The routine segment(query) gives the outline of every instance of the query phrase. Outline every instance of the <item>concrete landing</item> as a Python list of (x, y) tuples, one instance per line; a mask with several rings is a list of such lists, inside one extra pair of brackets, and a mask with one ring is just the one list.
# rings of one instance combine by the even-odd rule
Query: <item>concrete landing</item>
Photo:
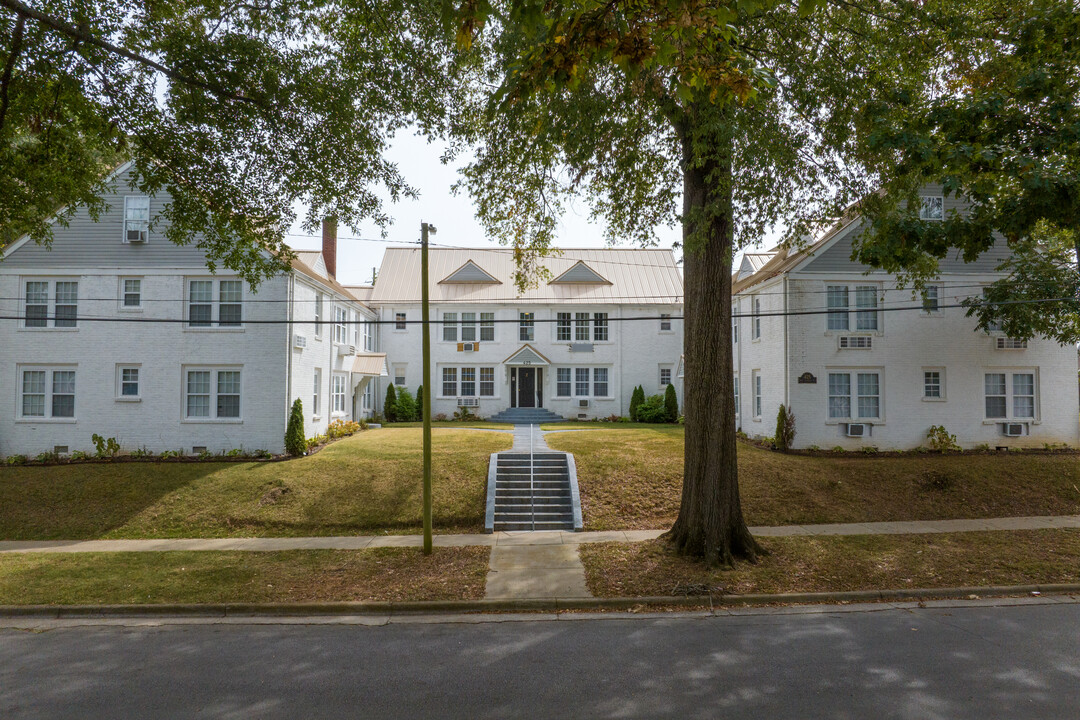
[(547, 545), (496, 546), (492, 548), (485, 597), (491, 599), (592, 598), (586, 587), (584, 568), (579, 558), (577, 545)]

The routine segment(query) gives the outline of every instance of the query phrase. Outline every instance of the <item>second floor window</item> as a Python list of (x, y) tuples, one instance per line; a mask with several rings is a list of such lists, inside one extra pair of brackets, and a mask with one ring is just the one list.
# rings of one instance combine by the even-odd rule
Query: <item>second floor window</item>
[(535, 330), (534, 313), (530, 312), (521, 312), (519, 315), (519, 341), (527, 342), (534, 341), (535, 337)]
[(141, 307), (141, 279), (137, 278), (124, 278), (122, 281), (123, 286), (122, 299), (122, 307), (125, 309), (136, 309)]
[(851, 288), (845, 285), (829, 285), (827, 289), (827, 329), (844, 331), (853, 329), (859, 331), (875, 331), (879, 329), (878, 287), (871, 285), (854, 285), (855, 307), (855, 319), (853, 328), (850, 316), (850, 306)]
[(188, 287), (188, 326), (203, 328), (215, 326), (222, 327), (240, 327), (242, 319), (243, 288), (241, 280), (206, 279), (204, 280), (190, 280)]
[(752, 323), (752, 339), (757, 340), (761, 338), (761, 319), (760, 315), (761, 311), (761, 303), (759, 298), (755, 297), (752, 301), (753, 312)]
[(660, 332), (667, 332), (672, 330), (671, 317), (671, 313), (660, 313)]
[(585, 312), (575, 313), (574, 327), (575, 331), (575, 340), (578, 342), (587, 342), (590, 340), (589, 313)]
[(920, 219), (938, 221), (943, 220), (943, 196), (924, 196), (921, 198), (920, 215)]
[(395, 312), (395, 330), (407, 330), (407, 316), (405, 312)]
[(607, 341), (609, 337), (608, 330), (608, 313), (594, 313), (593, 320), (593, 340), (597, 342), (603, 342)]
[(24, 327), (31, 328), (72, 328), (77, 327), (78, 301), (78, 282), (61, 280), (37, 280), (25, 282)]
[(570, 342), (572, 337), (571, 313), (567, 312), (557, 312), (556, 335), (556, 340), (560, 342)]
[(348, 309), (340, 307), (335, 307), (335, 322), (333, 339), (335, 343), (342, 344), (346, 344), (348, 340)]

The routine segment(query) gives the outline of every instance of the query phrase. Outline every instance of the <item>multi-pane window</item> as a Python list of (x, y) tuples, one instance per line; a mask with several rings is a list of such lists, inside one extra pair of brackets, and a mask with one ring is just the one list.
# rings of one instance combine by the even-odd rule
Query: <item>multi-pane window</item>
[(533, 312), (521, 312), (519, 315), (519, 341), (534, 341), (535, 335), (535, 318)]
[(442, 393), (444, 397), (457, 397), (457, 368), (451, 367), (444, 367), (442, 374)]
[(448, 342), (456, 342), (458, 337), (458, 329), (457, 327), (458, 317), (457, 313), (443, 313), (443, 341)]
[(333, 341), (338, 344), (346, 344), (348, 339), (348, 311), (346, 308), (335, 306), (334, 311)]
[[(986, 419), (1005, 419), (1009, 418), (1030, 419), (1035, 418), (1035, 375), (1030, 372), (1021, 372), (1017, 373), (986, 373), (984, 379)], [(1010, 411), (1010, 394), (1011, 396), (1011, 414)]]
[(331, 399), (332, 403), (332, 412), (336, 414), (344, 414), (346, 411), (346, 390), (347, 382), (345, 374), (334, 373), (332, 376)]
[(597, 342), (605, 342), (609, 339), (608, 313), (594, 313), (593, 318), (593, 340)]
[(140, 369), (137, 367), (121, 367), (119, 370), (120, 375), (119, 380), (119, 396), (123, 398), (138, 398), (140, 395)]
[(671, 368), (659, 368), (659, 383), (662, 390), (666, 389), (666, 386), (671, 384)]
[(371, 410), (373, 406), (373, 382), (369, 382), (365, 384), (365, 389), (362, 396), (362, 408), (366, 410)]
[(840, 372), (828, 374), (829, 389), (828, 416), (832, 419), (876, 419), (881, 417), (880, 373), (876, 372), (855, 373)]
[(923, 196), (921, 199), (920, 213), (919, 215), (922, 220), (943, 220), (943, 196)]
[[(878, 287), (873, 285), (858, 285), (854, 287), (855, 303), (855, 318), (854, 329), (860, 331), (876, 331), (879, 327)], [(843, 285), (829, 285), (827, 289), (827, 330), (844, 331), (851, 329), (850, 312), (850, 302), (851, 288)]]
[(753, 314), (752, 321), (752, 339), (757, 340), (761, 338), (761, 319), (760, 315), (761, 311), (761, 307), (760, 298), (754, 297), (752, 301)]
[(929, 313), (936, 313), (940, 311), (939, 285), (928, 285), (923, 288), (922, 295), (922, 307), (924, 312)]
[(30, 328), (42, 328), (49, 327), (50, 285), (53, 291), (52, 318), (52, 328), (73, 328), (77, 326), (78, 296), (78, 281), (44, 281), (28, 281), (25, 285), (26, 290), (24, 316), (24, 326)]
[(590, 368), (575, 368), (575, 397), (588, 396), (590, 387)]
[(479, 394), (483, 397), (493, 397), (495, 393), (494, 390), (494, 367), (483, 367), (479, 369)]
[(754, 416), (760, 418), (762, 415), (762, 380), (760, 374), (757, 372), (753, 372), (753, 400), (754, 404), (753, 411)]
[(395, 312), (395, 330), (407, 330), (407, 316), (405, 312)]
[(190, 280), (188, 284), (188, 327), (210, 327), (214, 324), (216, 307), (216, 322), (219, 327), (240, 327), (242, 318), (243, 286), (241, 280)]
[(608, 397), (608, 368), (593, 368), (593, 395), (596, 397)]
[(23, 370), (21, 374), (20, 401), (21, 418), (75, 418), (75, 369), (52, 369), (36, 368)]
[(567, 312), (558, 312), (556, 326), (556, 340), (562, 342), (566, 342), (570, 341), (572, 337), (571, 332), (571, 313)]
[(133, 242), (147, 242), (150, 206), (148, 196), (125, 196), (124, 232), (123, 239), (124, 243)]
[(739, 339), (739, 326), (737, 314), (737, 306), (733, 305), (732, 310), (732, 339), (733, 343), (738, 343)]
[(185, 375), (185, 416), (190, 419), (237, 419), (241, 417), (241, 371), (237, 369), (188, 369)]
[(321, 369), (315, 368), (313, 372), (313, 392), (311, 410), (311, 414), (314, 416), (320, 416), (321, 394)]
[(396, 364), (393, 366), (394, 374), (394, 384), (398, 386), (406, 386), (406, 376), (407, 364)]
[(461, 312), (460, 338), (462, 342), (475, 342), (477, 339), (477, 318), (475, 312)]
[(494, 342), (495, 338), (495, 316), (494, 312), (480, 312), (480, 342)]
[(575, 313), (574, 324), (574, 331), (575, 341), (582, 342), (586, 342), (590, 340), (589, 313), (584, 312)]
[(940, 399), (944, 397), (944, 389), (943, 376), (941, 370), (934, 370), (932, 371), (924, 371), (924, 398), (929, 399)]
[(141, 279), (137, 278), (124, 278), (122, 281), (122, 291), (121, 304), (123, 309), (136, 309), (141, 307)]
[(671, 320), (671, 313), (660, 313), (660, 332), (666, 332), (671, 331), (672, 327)]
[(560, 397), (568, 397), (571, 395), (572, 383), (572, 368), (557, 368), (556, 373), (556, 395)]
[(314, 314), (315, 324), (315, 338), (321, 338), (322, 334), (323, 304), (323, 295), (320, 293), (316, 293), (314, 306), (315, 308)]
[(739, 396), (740, 394), (739, 377), (737, 373), (733, 377), (733, 390), (735, 413), (734, 413), (737, 417), (740, 413), (740, 400)]
[(365, 321), (363, 324), (363, 350), (369, 352), (375, 350), (375, 346), (374, 323)]
[(476, 370), (472, 367), (462, 367), (460, 370), (460, 391), (462, 396), (469, 397), (474, 397), (476, 394)]

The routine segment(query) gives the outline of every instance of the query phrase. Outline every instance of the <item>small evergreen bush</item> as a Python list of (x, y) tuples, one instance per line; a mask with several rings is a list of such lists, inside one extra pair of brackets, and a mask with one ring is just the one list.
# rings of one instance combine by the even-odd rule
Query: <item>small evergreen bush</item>
[(395, 389), (395, 385), (392, 383), (388, 385), (384, 402), (384, 408), (383, 412), (387, 423), (398, 421), (397, 404), (397, 394)]
[(411, 393), (408, 389), (403, 387), (397, 390), (395, 405), (396, 422), (413, 422), (419, 420), (417, 409), (417, 405)]
[(292, 406), (285, 435), (285, 447), (287, 454), (295, 457), (304, 455), (307, 449), (307, 443), (305, 438), (302, 399), (296, 398)]
[(629, 413), (631, 421), (635, 422), (639, 422), (639, 409), (641, 404), (645, 401), (645, 397), (643, 387), (640, 385), (634, 388), (630, 402)]
[(418, 386), (418, 387), (415, 399), (417, 420), (423, 420), (423, 397), (424, 389), (422, 385)]
[(677, 422), (679, 415), (679, 411), (677, 395), (673, 384), (669, 383), (666, 387), (664, 398), (665, 406), (667, 417), (667, 422), (672, 423)]
[(668, 421), (667, 409), (662, 395), (652, 395), (645, 399), (637, 408), (637, 421), (644, 423), (664, 423)]
[(788, 406), (781, 404), (778, 411), (775, 435), (775, 443), (778, 449), (786, 451), (790, 448), (796, 434), (795, 427), (795, 418), (794, 414)]

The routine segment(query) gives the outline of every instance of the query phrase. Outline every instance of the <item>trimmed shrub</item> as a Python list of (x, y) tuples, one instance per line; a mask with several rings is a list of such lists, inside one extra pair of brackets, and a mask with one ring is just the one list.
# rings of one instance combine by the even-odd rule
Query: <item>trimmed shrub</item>
[(398, 390), (396, 396), (395, 409), (396, 421), (401, 422), (412, 422), (418, 419), (417, 405), (411, 393), (408, 389), (403, 387)]
[(631, 421), (635, 422), (639, 421), (639, 409), (641, 404), (645, 401), (645, 397), (643, 387), (639, 385), (633, 390), (629, 408), (629, 414)]
[(388, 385), (384, 402), (384, 408), (383, 413), (388, 423), (398, 421), (397, 408), (397, 402), (395, 386), (392, 383)]
[(794, 439), (796, 433), (795, 428), (795, 416), (788, 406), (781, 404), (778, 411), (775, 435), (775, 443), (778, 449), (785, 451), (789, 449)]
[(637, 408), (637, 421), (644, 423), (663, 423), (667, 422), (667, 410), (663, 395), (652, 395), (645, 399)]
[(667, 415), (667, 422), (672, 423), (676, 422), (679, 417), (679, 410), (677, 396), (674, 385), (669, 383), (666, 387), (664, 397), (665, 407)]
[(416, 408), (417, 420), (423, 420), (423, 397), (424, 389), (422, 385), (420, 385), (417, 390), (415, 402), (416, 404)]
[(288, 422), (285, 437), (285, 448), (288, 455), (295, 456), (300, 456), (306, 453), (307, 447), (304, 429), (304, 420), (302, 402), (298, 397), (293, 403)]

